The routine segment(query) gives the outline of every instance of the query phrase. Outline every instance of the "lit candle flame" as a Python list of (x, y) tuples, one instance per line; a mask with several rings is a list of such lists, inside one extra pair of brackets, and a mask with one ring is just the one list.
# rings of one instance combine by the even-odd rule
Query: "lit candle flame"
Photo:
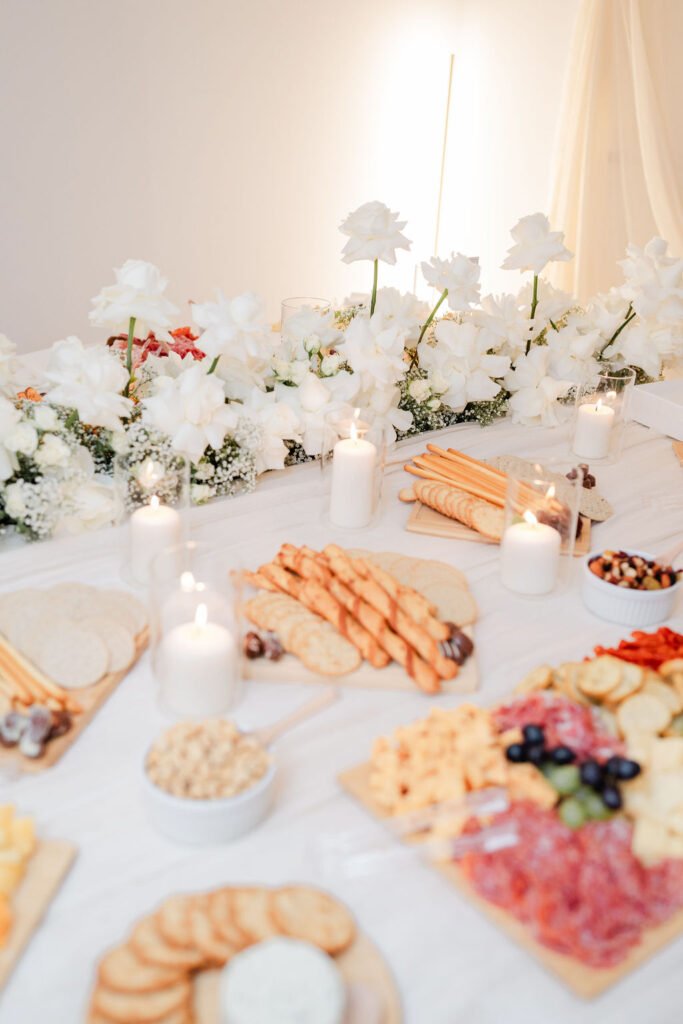
[(195, 626), (200, 629), (206, 627), (208, 619), (208, 612), (206, 604), (201, 603), (197, 607), (195, 617)]
[(151, 488), (162, 479), (164, 474), (163, 467), (159, 462), (155, 462), (152, 458), (147, 458), (142, 464), (138, 476), (139, 482), (141, 486), (147, 489)]
[(530, 510), (526, 510), (523, 514), (524, 520), (530, 525), (537, 525), (538, 521), (535, 515)]
[(195, 579), (191, 571), (184, 571), (180, 577), (180, 585), (182, 590), (187, 593), (192, 592), (195, 588)]
[(597, 400), (596, 407), (596, 412), (598, 412), (599, 414), (602, 404), (602, 400), (601, 398)]
[(606, 401), (611, 403), (615, 401), (617, 397), (617, 395), (616, 391), (609, 391), (606, 395)]
[(154, 509), (158, 508), (160, 504), (160, 500), (157, 495), (153, 495), (150, 499), (149, 507), (154, 508)]
[(355, 422), (353, 420), (350, 425), (350, 438), (353, 442), (358, 440), (358, 430)]
[(555, 493), (556, 490), (555, 485), (551, 485), (548, 489), (546, 496), (547, 499), (551, 499), (554, 497)]

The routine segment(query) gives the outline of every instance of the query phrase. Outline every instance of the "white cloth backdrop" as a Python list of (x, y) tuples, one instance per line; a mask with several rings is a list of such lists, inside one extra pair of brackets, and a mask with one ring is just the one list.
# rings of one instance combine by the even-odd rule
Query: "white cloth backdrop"
[(621, 258), (628, 241), (642, 245), (656, 233), (669, 241), (672, 253), (683, 254), (683, 134), (680, 127), (683, 102), (683, 69), (677, 48), (683, 35), (683, 4), (678, 0), (583, 0), (578, 16), (568, 64), (562, 113), (558, 125), (551, 207), (552, 226), (565, 231), (567, 245), (577, 254), (571, 263), (555, 264), (550, 275), (552, 282), (584, 299), (615, 284), (615, 261)]

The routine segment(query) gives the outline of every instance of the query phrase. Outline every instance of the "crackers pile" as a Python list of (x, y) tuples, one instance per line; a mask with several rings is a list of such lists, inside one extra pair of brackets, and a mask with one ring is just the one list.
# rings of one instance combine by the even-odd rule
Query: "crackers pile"
[[(124, 671), (136, 660), (136, 639), (147, 625), (147, 611), (144, 605), (131, 594), (117, 590), (104, 590), (78, 583), (63, 583), (46, 590), (26, 589), (0, 595), (0, 632), (6, 639), (0, 651), (0, 659), (13, 662), (6, 665), (0, 685), (6, 709), (24, 710), (35, 702), (51, 705), (48, 698), (60, 701), (64, 690), (81, 689), (95, 684), (109, 673)], [(69, 710), (81, 710), (76, 702), (61, 699), (61, 704)]]
[[(554, 806), (557, 796), (555, 790), (532, 764), (512, 764), (505, 756), (506, 746), (521, 740), (521, 731), (514, 728), (499, 734), (488, 710), (472, 704), (462, 704), (456, 710), (432, 709), (427, 717), (395, 730), (392, 737), (379, 737), (373, 744), (371, 759), (370, 786), (374, 800), (390, 816), (423, 809), (434, 804), (460, 800), (469, 792), (493, 786), (507, 787), (511, 800), (530, 800), (545, 808)], [(448, 826), (450, 831), (457, 832), (471, 814), (468, 810), (459, 817), (449, 815)]]
[(543, 665), (529, 673), (515, 691), (524, 693), (543, 689), (554, 690), (576, 702), (592, 706), (612, 733), (625, 741), (629, 753), (642, 767), (641, 775), (629, 784), (624, 796), (624, 810), (634, 823), (632, 846), (634, 854), (647, 865), (668, 857), (683, 858), (683, 737), (680, 731), (683, 726), (683, 658), (663, 663), (657, 671), (608, 655), (602, 655), (589, 661), (564, 663), (556, 669)]
[(412, 491), (416, 499), (448, 517), (458, 521), (488, 539), (500, 542), (504, 528), (504, 510), (485, 500), (472, 495), (450, 484), (433, 481), (419, 480), (413, 484)]
[(306, 546), (299, 548), (285, 543), (274, 560), (261, 566), (256, 573), (245, 573), (246, 581), (267, 592), (245, 603), (244, 615), (258, 626), (277, 632), (285, 649), (299, 656), (306, 666), (324, 674), (341, 675), (356, 669), (363, 659), (379, 670), (395, 660), (425, 693), (439, 692), (441, 679), (454, 679), (460, 666), (444, 646), (462, 626), (473, 623), (477, 611), (462, 574), (447, 566), (387, 553), (349, 552), (331, 543), (320, 553)]
[(193, 1024), (193, 974), (202, 970), (221, 967), (235, 954), (250, 945), (278, 935), (283, 935), (309, 942), (333, 957), (352, 945), (357, 932), (349, 911), (328, 894), (306, 886), (290, 886), (278, 889), (254, 886), (223, 889), (207, 893), (171, 897), (153, 914), (138, 922), (125, 943), (109, 951), (101, 960), (89, 1011), (88, 1024)]

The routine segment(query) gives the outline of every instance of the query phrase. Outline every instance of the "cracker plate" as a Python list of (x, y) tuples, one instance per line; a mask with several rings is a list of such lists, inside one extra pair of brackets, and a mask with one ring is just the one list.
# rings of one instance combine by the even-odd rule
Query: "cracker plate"
[[(535, 940), (524, 924), (502, 909), (479, 896), (464, 878), (454, 862), (444, 861), (435, 866), (439, 873), (477, 907), (499, 928), (531, 954), (547, 969), (553, 973), (575, 994), (586, 999), (595, 998), (629, 973), (683, 932), (683, 910), (679, 911), (661, 925), (646, 930), (642, 940), (618, 966), (602, 969), (591, 968), (568, 956), (552, 951)], [(338, 780), (342, 787), (377, 820), (390, 817), (374, 800), (370, 786), (370, 761), (341, 773)]]
[(72, 728), (66, 733), (48, 742), (43, 755), (35, 759), (29, 758), (20, 753), (18, 747), (0, 748), (0, 766), (7, 763), (26, 773), (38, 773), (54, 765), (77, 738), (122, 680), (132, 669), (149, 644), (149, 628), (147, 627), (136, 637), (134, 661), (124, 670), (107, 674), (96, 683), (84, 688), (68, 691), (83, 705), (83, 711), (72, 716)]

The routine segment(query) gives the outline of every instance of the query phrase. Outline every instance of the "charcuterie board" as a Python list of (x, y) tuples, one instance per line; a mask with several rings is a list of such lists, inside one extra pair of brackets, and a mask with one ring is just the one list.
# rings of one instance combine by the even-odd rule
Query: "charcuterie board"
[[(491, 921), (553, 973), (578, 996), (587, 999), (595, 998), (629, 973), (683, 932), (683, 910), (675, 914), (662, 924), (646, 931), (642, 940), (618, 966), (604, 969), (591, 968), (570, 957), (555, 952), (536, 941), (522, 923), (502, 909), (479, 896), (467, 882), (454, 862), (442, 861), (434, 865), (442, 876), (481, 910)], [(340, 785), (376, 819), (385, 819), (389, 816), (374, 800), (370, 786), (370, 763), (368, 762), (343, 772), (339, 777)]]

